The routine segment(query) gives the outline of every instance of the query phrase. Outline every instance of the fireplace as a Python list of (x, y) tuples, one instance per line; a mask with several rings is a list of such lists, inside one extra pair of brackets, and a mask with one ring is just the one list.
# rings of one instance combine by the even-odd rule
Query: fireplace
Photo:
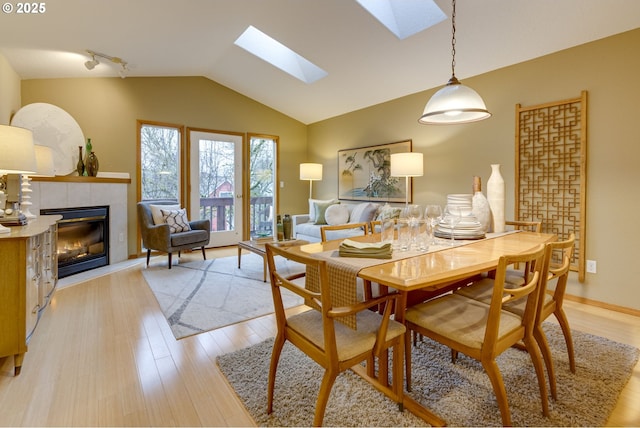
[(61, 278), (109, 264), (109, 206), (96, 206), (94, 207), (59, 208), (39, 210), (41, 215), (61, 215), (62, 219), (58, 223), (57, 253), (58, 261), (58, 277)]

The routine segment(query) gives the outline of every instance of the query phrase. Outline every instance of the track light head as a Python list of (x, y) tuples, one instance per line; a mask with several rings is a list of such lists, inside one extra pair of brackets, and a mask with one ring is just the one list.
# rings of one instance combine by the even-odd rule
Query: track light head
[(91, 55), (92, 59), (87, 61), (84, 63), (85, 67), (89, 70), (93, 70), (95, 67), (95, 66), (99, 64), (99, 62), (95, 57), (95, 53), (94, 53), (91, 51), (86, 51)]

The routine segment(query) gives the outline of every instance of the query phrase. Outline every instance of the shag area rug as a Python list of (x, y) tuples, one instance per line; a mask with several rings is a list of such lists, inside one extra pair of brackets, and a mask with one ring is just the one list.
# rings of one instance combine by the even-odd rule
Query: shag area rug
[[(263, 259), (259, 256), (252, 253), (242, 255), (241, 268), (237, 266), (237, 257), (229, 257), (175, 264), (168, 270), (165, 257), (153, 259), (148, 268), (142, 270), (143, 276), (154, 294), (177, 340), (182, 338), (268, 314), (274, 311), (271, 291), (269, 282), (263, 282)], [(291, 274), (304, 271), (304, 266), (278, 257), (276, 261), (279, 270)], [(302, 304), (302, 299), (295, 295), (284, 290), (283, 299), (287, 308)]]
[[(640, 354), (638, 349), (606, 339), (573, 330), (577, 369), (575, 374), (570, 373), (565, 343), (560, 329), (556, 324), (546, 323), (544, 327), (554, 356), (559, 400), (549, 399), (551, 416), (547, 418), (542, 415), (540, 396), (534, 369), (527, 353), (513, 348), (508, 350), (497, 359), (504, 379), (514, 426), (603, 426), (616, 403), (618, 395), (628, 380)], [(312, 426), (316, 400), (322, 375), (322, 369), (287, 341), (281, 356), (275, 385), (274, 412), (270, 415), (266, 414), (268, 370), (273, 340), (269, 339), (257, 345), (218, 357), (218, 365), (236, 391), (259, 426)], [(479, 363), (461, 354), (456, 363), (452, 365), (449, 349), (426, 338), (413, 349), (413, 379), (411, 396), (446, 420), (448, 426), (501, 426), (501, 417), (488, 377)], [(330, 426), (426, 426), (425, 422), (407, 411), (400, 413), (397, 405), (350, 370), (339, 376), (332, 390), (325, 414), (324, 424)]]

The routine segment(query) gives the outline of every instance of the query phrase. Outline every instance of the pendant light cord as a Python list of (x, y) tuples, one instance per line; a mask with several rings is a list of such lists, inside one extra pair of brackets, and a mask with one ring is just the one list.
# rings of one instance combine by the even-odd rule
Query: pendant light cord
[(454, 0), (452, 2), (452, 52), (452, 61), (451, 65), (452, 71), (452, 78), (455, 79), (455, 55), (456, 51), (455, 48), (456, 40), (455, 36), (456, 30), (455, 22), (456, 12), (456, 1)]

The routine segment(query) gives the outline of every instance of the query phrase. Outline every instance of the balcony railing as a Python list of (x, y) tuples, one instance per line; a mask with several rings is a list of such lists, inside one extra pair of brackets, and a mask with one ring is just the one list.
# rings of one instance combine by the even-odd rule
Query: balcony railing
[[(234, 221), (234, 197), (220, 197), (216, 198), (200, 198), (200, 219), (210, 219), (212, 231), (221, 231), (232, 230), (235, 228)], [(271, 234), (273, 226), (273, 196), (264, 196), (250, 198), (250, 235), (253, 236), (260, 234)]]

